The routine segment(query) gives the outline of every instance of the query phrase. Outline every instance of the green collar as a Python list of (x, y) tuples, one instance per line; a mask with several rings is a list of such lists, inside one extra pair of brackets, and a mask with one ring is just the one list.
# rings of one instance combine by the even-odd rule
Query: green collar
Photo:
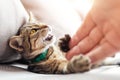
[(36, 63), (41, 61), (45, 59), (48, 53), (48, 49), (46, 50), (38, 55), (38, 56), (31, 60), (32, 63)]

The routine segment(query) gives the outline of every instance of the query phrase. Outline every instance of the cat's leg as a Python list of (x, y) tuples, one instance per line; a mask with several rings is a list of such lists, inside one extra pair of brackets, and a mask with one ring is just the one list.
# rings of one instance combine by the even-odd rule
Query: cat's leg
[(57, 73), (53, 71), (56, 71), (53, 69), (57, 68), (55, 66), (53, 67), (46, 65), (48, 66), (44, 65), (32, 65), (28, 66), (28, 69), (27, 70), (31, 72), (42, 74), (54, 74)]
[(75, 56), (69, 61), (71, 62), (68, 62), (67, 68), (67, 72), (70, 73), (84, 72), (90, 70), (92, 65), (89, 58), (83, 55), (77, 55), (79, 56)]
[(66, 73), (66, 68), (68, 61), (66, 60), (61, 60), (63, 59), (59, 60), (55, 59), (56, 60), (49, 60), (45, 62), (41, 63), (39, 63), (36, 65), (37, 64), (32, 64), (28, 66), (28, 71), (30, 71), (35, 73), (39, 73), (50, 74), (62, 74)]
[[(40, 67), (36, 65), (29, 65), (27, 69), (28, 71), (36, 73), (40, 73)], [(41, 72), (42, 74), (42, 71)]]

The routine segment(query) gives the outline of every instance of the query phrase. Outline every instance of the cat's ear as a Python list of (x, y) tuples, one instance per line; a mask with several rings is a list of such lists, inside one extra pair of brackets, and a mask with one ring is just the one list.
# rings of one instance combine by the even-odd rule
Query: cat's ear
[(27, 22), (31, 23), (35, 23), (36, 22), (36, 18), (35, 17), (31, 11), (27, 12), (29, 13), (29, 21)]
[(20, 36), (14, 36), (12, 37), (11, 37), (9, 42), (9, 46), (14, 49), (19, 51), (23, 51), (22, 42), (23, 44), (23, 38)]

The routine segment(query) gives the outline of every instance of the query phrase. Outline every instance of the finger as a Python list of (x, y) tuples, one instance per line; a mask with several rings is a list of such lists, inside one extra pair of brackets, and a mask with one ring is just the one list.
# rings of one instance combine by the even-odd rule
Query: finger
[(70, 58), (71, 60), (72, 56), (80, 54), (80, 53), (85, 54), (86, 53), (97, 45), (103, 37), (103, 35), (99, 29), (97, 28), (99, 27), (95, 27), (90, 33), (89, 36), (88, 36), (78, 43), (78, 45), (77, 45), (68, 52), (66, 56), (69, 60)]
[(92, 19), (90, 14), (89, 13), (86, 17), (86, 18), (83, 23), (81, 27), (80, 27), (76, 33), (72, 38), (69, 45), (70, 45), (70, 48), (74, 47), (75, 45), (79, 43), (79, 41), (86, 37), (86, 35), (87, 37), (89, 33), (95, 26), (96, 25)]
[(94, 49), (85, 55), (88, 56), (89, 56), (91, 60), (92, 63), (96, 63), (106, 58), (106, 57), (113, 56), (117, 51), (116, 47), (115, 49), (114, 46), (111, 45), (108, 41), (104, 41), (104, 44), (102, 41), (102, 44)]
[[(98, 27), (95, 27), (90, 33), (88, 36), (78, 43), (77, 48), (78, 46), (79, 53), (81, 53), (85, 54), (86, 53), (93, 48), (100, 42), (103, 37), (103, 35), (101, 31), (101, 30), (98, 29)], [(72, 50), (72, 49), (71, 48), (71, 50)], [(75, 53), (74, 52), (74, 54), (75, 54)]]

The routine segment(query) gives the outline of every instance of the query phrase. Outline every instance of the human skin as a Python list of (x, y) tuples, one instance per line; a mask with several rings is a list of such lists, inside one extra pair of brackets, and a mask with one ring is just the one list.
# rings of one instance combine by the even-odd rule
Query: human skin
[(80, 54), (83, 54), (91, 58), (91, 62), (94, 63), (95, 63), (104, 59), (107, 57), (115, 55), (115, 53), (119, 51), (120, 49), (120, 16), (119, 18), (120, 12), (120, 0), (95, 0), (91, 9), (88, 13), (84, 20), (82, 25), (80, 27), (76, 32), (76, 33), (71, 39), (70, 44), (69, 42), (70, 50), (66, 55), (66, 57), (69, 61), (73, 56)]

